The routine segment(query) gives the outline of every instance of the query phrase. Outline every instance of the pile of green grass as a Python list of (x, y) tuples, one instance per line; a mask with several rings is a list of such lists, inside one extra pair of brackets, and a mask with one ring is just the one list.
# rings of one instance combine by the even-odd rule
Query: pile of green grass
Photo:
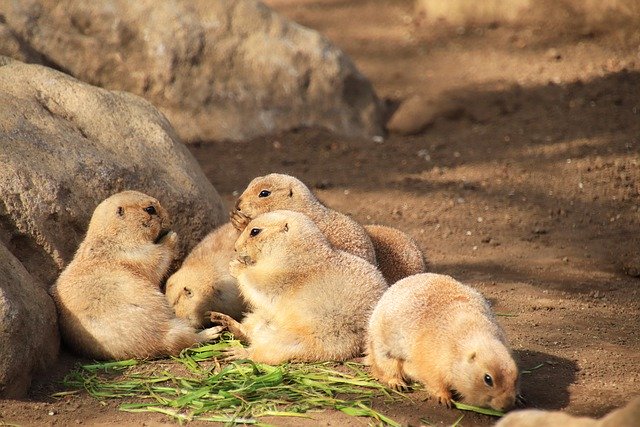
[[(218, 343), (185, 350), (173, 360), (179, 363), (170, 366), (160, 363), (148, 363), (132, 360), (84, 365), (71, 373), (65, 379), (65, 386), (84, 390), (98, 399), (119, 398), (136, 403), (122, 403), (119, 410), (131, 412), (156, 412), (165, 414), (181, 422), (195, 420), (229, 423), (260, 424), (258, 418), (266, 416), (285, 416), (308, 417), (307, 412), (328, 409), (336, 409), (353, 416), (370, 417), (375, 423), (399, 426), (397, 422), (371, 408), (371, 400), (375, 397), (402, 398), (401, 394), (389, 390), (368, 376), (361, 364), (350, 362), (340, 364), (340, 370), (335, 369), (338, 365), (334, 363), (292, 363), (274, 366), (245, 361), (234, 362), (221, 366), (216, 360), (228, 346), (241, 345), (238, 341), (226, 339)], [(174, 371), (184, 371), (178, 376)]]
[[(411, 399), (405, 395), (387, 388), (366, 373), (362, 364), (353, 362), (291, 363), (275, 366), (257, 363), (247, 360), (220, 365), (218, 359), (229, 346), (241, 346), (240, 342), (227, 335), (218, 343), (184, 350), (170, 365), (163, 361), (151, 362), (131, 360), (83, 365), (69, 374), (64, 381), (65, 386), (76, 389), (83, 389), (97, 399), (119, 398), (135, 403), (122, 403), (119, 410), (130, 412), (155, 412), (167, 415), (182, 423), (194, 420), (220, 422), (230, 424), (262, 424), (258, 418), (267, 416), (310, 417), (307, 412), (331, 409), (335, 409), (352, 416), (369, 417), (374, 423), (396, 426), (400, 424), (371, 407), (372, 399), (378, 397), (390, 399)], [(457, 409), (495, 416), (503, 416), (501, 412), (453, 402)], [(67, 391), (54, 395), (59, 397), (77, 392)], [(522, 373), (530, 373), (541, 365)]]

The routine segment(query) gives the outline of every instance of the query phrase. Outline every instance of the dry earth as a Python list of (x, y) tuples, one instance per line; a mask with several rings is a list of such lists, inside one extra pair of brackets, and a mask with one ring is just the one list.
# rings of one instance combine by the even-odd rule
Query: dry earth
[[(513, 315), (500, 317), (522, 368), (544, 366), (523, 377), (522, 388), (530, 406), (598, 417), (624, 404), (640, 392), (640, 168), (640, 52), (637, 34), (621, 29), (580, 31), (563, 26), (469, 28), (448, 30), (427, 28), (414, 16), (410, 1), (272, 0), (267, 2), (286, 16), (324, 33), (351, 56), (362, 72), (370, 78), (391, 109), (414, 93), (422, 96), (446, 114), (438, 114), (422, 134), (415, 136), (390, 136), (381, 141), (345, 139), (320, 130), (303, 130), (235, 144), (205, 141), (190, 148), (229, 207), (253, 176), (275, 171), (296, 175), (314, 187), (322, 201), (365, 222), (396, 226), (414, 235), (430, 260), (430, 270), (451, 275), (477, 287), (491, 300), (497, 313)], [(55, 373), (39, 382), (26, 401), (0, 401), (0, 423), (68, 425), (74, 423), (158, 424), (170, 421), (162, 416), (118, 413), (116, 401), (100, 403), (84, 395), (55, 401), (49, 394), (62, 388), (57, 382), (78, 359), (65, 355)], [(440, 426), (452, 423), (461, 413), (441, 408), (418, 392), (415, 404), (378, 405), (389, 415), (409, 425), (420, 425), (420, 418)], [(365, 421), (330, 412), (319, 415), (309, 425), (367, 425)], [(460, 425), (491, 425), (495, 419), (466, 413)]]

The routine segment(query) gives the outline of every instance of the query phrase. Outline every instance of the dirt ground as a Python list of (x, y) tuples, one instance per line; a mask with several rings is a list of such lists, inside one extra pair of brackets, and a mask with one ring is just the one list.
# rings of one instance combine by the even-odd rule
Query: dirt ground
[[(303, 129), (235, 144), (207, 141), (189, 147), (211, 181), (230, 207), (252, 177), (275, 171), (293, 174), (309, 184), (327, 205), (350, 214), (362, 223), (377, 223), (398, 227), (414, 236), (429, 259), (431, 271), (448, 274), (478, 288), (493, 304), (507, 332), (522, 369), (543, 366), (522, 378), (522, 390), (531, 407), (563, 410), (570, 413), (598, 417), (640, 395), (640, 131), (640, 45), (637, 35), (624, 29), (588, 29), (559, 25), (482, 27), (462, 29), (427, 28), (414, 13), (411, 1), (355, 0), (269, 0), (270, 5), (287, 16), (326, 35), (348, 53), (392, 111), (400, 103), (416, 93), (443, 111), (421, 134), (414, 136), (386, 136), (383, 141), (342, 138), (321, 130)], [(163, 415), (127, 414), (116, 411), (117, 402), (99, 402), (85, 395), (56, 400), (49, 395), (63, 388), (57, 382), (78, 360), (66, 354), (52, 376), (38, 382), (27, 401), (0, 401), (0, 422), (24, 425), (114, 424), (155, 425), (171, 422)], [(453, 423), (462, 413), (439, 407), (423, 393), (415, 393), (415, 403), (389, 404), (378, 402), (377, 409), (408, 425), (419, 425), (422, 419), (439, 426)], [(328, 411), (305, 425), (367, 425), (367, 421)], [(491, 425), (496, 419), (467, 412), (460, 425)], [(300, 425), (300, 421), (274, 420), (275, 424)]]

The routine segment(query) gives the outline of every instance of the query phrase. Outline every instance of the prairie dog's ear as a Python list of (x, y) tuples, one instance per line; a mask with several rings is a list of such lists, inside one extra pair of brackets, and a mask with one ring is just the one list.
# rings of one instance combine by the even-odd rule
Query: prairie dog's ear
[(289, 230), (289, 228), (288, 223), (285, 223), (283, 229), (284, 232), (288, 232)]
[(117, 208), (117, 214), (120, 216), (124, 216), (124, 211), (123, 206), (122, 208), (121, 206)]
[(294, 186), (290, 185), (289, 192), (289, 197), (292, 197), (293, 195), (293, 187)]
[(475, 351), (473, 352), (469, 355), (468, 360), (469, 362), (473, 362), (475, 360), (476, 356), (476, 352)]

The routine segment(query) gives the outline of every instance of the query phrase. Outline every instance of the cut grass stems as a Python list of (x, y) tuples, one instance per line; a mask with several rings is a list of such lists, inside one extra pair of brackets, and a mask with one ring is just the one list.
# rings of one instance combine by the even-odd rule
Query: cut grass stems
[[(350, 416), (368, 417), (378, 424), (400, 426), (397, 422), (370, 407), (370, 402), (375, 397), (399, 397), (404, 396), (388, 389), (367, 375), (361, 364), (350, 362), (341, 363), (341, 371), (334, 369), (334, 363), (292, 363), (274, 366), (245, 361), (232, 362), (222, 366), (216, 361), (224, 348), (241, 344), (227, 337), (221, 342), (183, 351), (179, 357), (172, 358), (179, 363), (169, 371), (166, 363), (153, 364), (131, 360), (84, 365), (69, 374), (64, 380), (65, 386), (85, 389), (89, 394), (99, 399), (122, 398), (134, 403), (122, 403), (119, 410), (131, 412), (158, 412), (169, 416), (180, 422), (195, 420), (220, 422), (230, 424), (261, 424), (258, 419), (265, 416), (280, 416), (309, 417), (306, 412), (327, 409), (337, 409)], [(185, 374), (176, 374), (179, 370)]]

